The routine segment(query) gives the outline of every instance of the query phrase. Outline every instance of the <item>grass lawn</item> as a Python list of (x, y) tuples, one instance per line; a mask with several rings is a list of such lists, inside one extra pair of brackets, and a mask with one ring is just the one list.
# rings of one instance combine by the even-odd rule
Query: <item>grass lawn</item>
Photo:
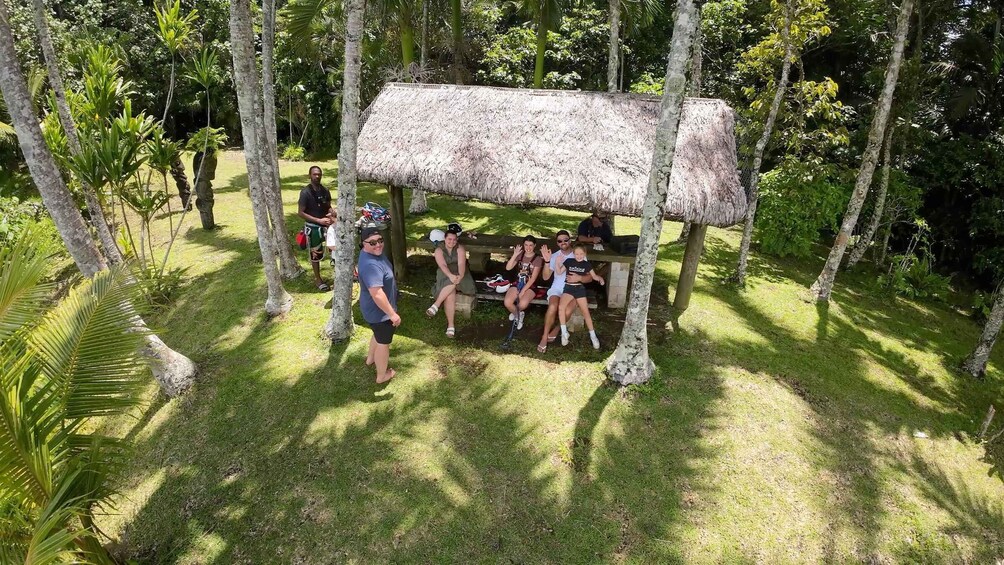
[[(219, 160), (215, 214), (221, 229), (205, 233), (192, 212), (173, 253), (172, 266), (188, 267), (185, 287), (172, 305), (153, 319), (166, 342), (195, 359), (202, 371), (193, 391), (168, 403), (151, 384), (146, 407), (113, 425), (138, 446), (116, 513), (102, 517), (98, 525), (119, 541), (118, 554), (147, 563), (316, 563), (389, 561), (516, 562), (990, 562), (1004, 557), (1004, 485), (973, 438), (990, 403), (1001, 409), (1004, 357), (997, 355), (985, 383), (963, 378), (951, 370), (976, 341), (980, 327), (948, 305), (880, 297), (872, 288), (874, 273), (841, 273), (829, 309), (801, 300), (824, 260), (779, 260), (753, 255), (749, 288), (740, 293), (717, 282), (735, 263), (740, 231), (711, 228), (691, 306), (674, 329), (668, 315), (684, 249), (672, 244), (680, 224), (666, 224), (652, 303), (649, 347), (658, 371), (649, 384), (622, 390), (605, 383), (601, 363), (617, 343), (618, 313), (600, 313), (598, 327), (603, 349), (593, 352), (582, 332), (541, 356), (534, 347), (542, 321), (540, 310), (529, 313), (523, 339), (509, 354), (498, 348), (505, 325), (501, 304), (480, 304), (472, 320), (459, 322), (457, 340), (446, 339), (443, 314), (431, 321), (424, 316), (435, 271), (430, 256), (413, 255), (401, 299), (403, 324), (391, 350), (397, 379), (378, 387), (363, 362), (370, 331), (362, 325), (349, 343), (331, 345), (319, 334), (330, 312), (329, 294), (316, 292), (308, 276), (286, 284), (296, 303), (289, 314), (269, 321), (263, 314), (265, 288), (241, 153), (227, 152)], [(582, 214), (552, 209), (519, 210), (432, 196), (430, 215), (407, 219), (411, 238), (454, 220), (484, 233), (552, 234), (558, 228), (574, 229)], [(310, 163), (283, 163), (284, 198), (290, 230), (300, 227), (294, 209)], [(365, 184), (358, 199), (388, 202), (384, 188)], [(638, 233), (637, 219), (617, 218), (618, 233)], [(326, 185), (335, 186), (335, 163), (324, 163)], [(161, 218), (155, 228), (163, 245), (168, 221)]]

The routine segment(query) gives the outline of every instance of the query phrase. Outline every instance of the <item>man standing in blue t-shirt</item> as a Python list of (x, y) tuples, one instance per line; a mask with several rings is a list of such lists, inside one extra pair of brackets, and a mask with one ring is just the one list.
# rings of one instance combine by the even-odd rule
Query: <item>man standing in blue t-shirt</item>
[(371, 327), (373, 332), (365, 364), (376, 366), (376, 380), (378, 384), (386, 382), (395, 376), (395, 371), (388, 368), (390, 346), (396, 329), (401, 323), (401, 318), (397, 312), (397, 297), (398, 293), (392, 265), (384, 253), (384, 240), (379, 230), (373, 226), (362, 230), (360, 240), (363, 246), (358, 261), (358, 272), (361, 289), (359, 302), (362, 315)]

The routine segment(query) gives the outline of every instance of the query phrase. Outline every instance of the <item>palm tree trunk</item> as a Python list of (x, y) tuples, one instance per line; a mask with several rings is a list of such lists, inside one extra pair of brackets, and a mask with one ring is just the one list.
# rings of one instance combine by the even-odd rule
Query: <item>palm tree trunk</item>
[(453, 62), (455, 77), (455, 83), (459, 85), (463, 84), (464, 72), (465, 64), (463, 50), (462, 5), (462, 0), (450, 0), (451, 10), (451, 29), (453, 57)]
[(785, 9), (785, 15), (782, 33), (782, 40), (784, 48), (784, 57), (781, 70), (781, 74), (764, 127), (762, 134), (755, 147), (750, 182), (749, 201), (739, 253), (737, 268), (732, 278), (739, 286), (744, 286), (747, 272), (748, 258), (758, 200), (758, 188), (759, 174), (764, 153), (773, 131), (774, 126), (789, 79), (791, 61), (794, 51), (790, 35), (793, 7), (790, 0)]
[[(693, 97), (699, 97), (701, 94), (701, 88), (703, 53), (703, 43), (701, 29), (698, 24), (695, 34), (694, 44), (690, 64), (690, 79), (688, 92), (688, 96)], [(691, 222), (684, 222), (679, 235), (675, 243), (685, 243), (689, 241), (692, 226)]]
[(262, 77), (266, 146), (266, 157), (270, 163), (273, 173), (266, 195), (276, 251), (278, 253), (281, 276), (287, 280), (299, 277), (303, 272), (293, 253), (293, 249), (287, 229), (283, 204), (278, 159), (275, 108), (274, 67), (275, 17), (275, 0), (262, 0), (263, 18), (262, 41)]
[(607, 81), (608, 92), (618, 92), (619, 45), (619, 32), (620, 22), (621, 0), (609, 0), (609, 35)]
[(898, 18), (895, 40), (885, 76), (883, 89), (880, 95), (853, 193), (844, 216), (842, 224), (823, 269), (810, 289), (818, 302), (828, 302), (839, 266), (844, 254), (851, 233), (855, 226), (873, 176), (883, 135), (890, 112), (902, 62), (905, 42), (914, 0), (903, 0)]
[[(421, 74), (416, 77), (407, 72), (411, 65), (409, 57), (413, 57), (413, 53), (408, 53), (408, 49), (413, 45), (413, 37), (406, 42), (405, 24), (407, 20), (407, 29), (411, 29), (410, 11), (402, 10), (401, 16), (402, 20), (402, 62), (408, 79), (413, 81), (420, 80)], [(412, 190), (412, 198), (408, 213), (417, 215), (425, 213), (429, 210), (425, 191), (419, 188)], [(419, 70), (424, 71), (426, 63), (428, 16), (428, 0), (423, 0), (423, 19)]]
[[(84, 220), (64, 183), (51, 153), (46, 145), (31, 106), (28, 90), (17, 60), (5, 0), (0, 0), (0, 70), (0, 87), (16, 130), (19, 142), (31, 175), (64, 243), (82, 274), (89, 277), (106, 268), (104, 260), (87, 230)], [(168, 396), (174, 396), (190, 387), (197, 369), (190, 359), (166, 346), (156, 335), (149, 334), (144, 354), (150, 358), (153, 375)], [(137, 315), (135, 319), (137, 329), (146, 330), (145, 322)]]
[(885, 228), (882, 243), (876, 250), (874, 258), (876, 266), (881, 267), (884, 265), (892, 229), (892, 218), (888, 218), (888, 224)]
[[(34, 18), (50, 83), (56, 98), (58, 117), (66, 135), (69, 147), (73, 155), (78, 155), (81, 149), (74, 121), (66, 97), (65, 89), (60, 75), (48, 25), (45, 5), (42, 0), (33, 0)], [(105, 255), (111, 264), (120, 264), (123, 259), (108, 225), (101, 205), (93, 188), (82, 181), (82, 189), (92, 224), (99, 237)]]
[(338, 159), (338, 197), (337, 208), (339, 221), (335, 225), (335, 268), (331, 316), (324, 330), (326, 336), (335, 341), (342, 341), (350, 338), (354, 330), (352, 311), (352, 302), (354, 257), (356, 249), (354, 227), (349, 219), (355, 215), (357, 180), (356, 161), (359, 125), (360, 72), (361, 68), (360, 48), (363, 34), (364, 14), (364, 0), (346, 0), (346, 18), (345, 59), (343, 79), (342, 114), (340, 148)]
[(974, 349), (962, 364), (963, 369), (972, 376), (979, 379), (983, 379), (988, 361), (1004, 320), (1004, 293), (1001, 288), (998, 288), (992, 309), (984, 327), (979, 341)]
[(546, 18), (543, 12), (542, 6), (541, 13), (538, 17), (536, 33), (536, 52), (534, 81), (534, 88), (541, 89), (544, 75), (544, 62), (546, 50), (548, 30), (547, 29)]
[(401, 44), (402, 64), (403, 63), (405, 82), (414, 82), (411, 66), (414, 60), (414, 29), (411, 10), (407, 4), (402, 3), (398, 13)]
[(883, 149), (883, 164), (880, 183), (872, 216), (866, 228), (850, 254), (847, 265), (848, 269), (857, 264), (871, 245), (882, 219), (888, 191), (891, 165), (891, 149), (895, 126), (890, 126), (887, 133)]
[(32, 106), (29, 92), (16, 55), (5, 0), (0, 1), (0, 86), (23, 154), (30, 173), (57, 228), (74, 261), (85, 276), (90, 277), (106, 267), (105, 261), (88, 231), (87, 227), (61, 176), (55, 160), (45, 143)]
[(287, 312), (292, 306), (292, 297), (285, 291), (277, 264), (273, 235), (270, 227), (267, 200), (268, 187), (274, 178), (274, 170), (266, 154), (268, 152), (266, 130), (262, 106), (262, 94), (258, 86), (258, 76), (254, 50), (254, 36), (251, 25), (250, 0), (234, 0), (230, 6), (230, 27), (233, 64), (234, 83), (237, 92), (252, 206), (268, 291), (265, 310), (268, 315), (273, 316)]
[(693, 0), (678, 0), (671, 45), (657, 131), (652, 165), (641, 223), (641, 230), (635, 267), (634, 278), (623, 330), (616, 351), (607, 361), (606, 372), (615, 381), (622, 384), (643, 383), (650, 379), (655, 367), (649, 356), (646, 325), (669, 184), (675, 152), (678, 130), (687, 82), (686, 72), (696, 28), (699, 24), (699, 14)]

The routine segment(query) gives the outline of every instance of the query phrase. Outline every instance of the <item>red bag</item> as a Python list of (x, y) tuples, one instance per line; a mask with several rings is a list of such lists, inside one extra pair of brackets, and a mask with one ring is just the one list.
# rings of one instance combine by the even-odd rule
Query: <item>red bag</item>
[(297, 232), (296, 237), (296, 242), (302, 251), (307, 249), (307, 237), (303, 230)]

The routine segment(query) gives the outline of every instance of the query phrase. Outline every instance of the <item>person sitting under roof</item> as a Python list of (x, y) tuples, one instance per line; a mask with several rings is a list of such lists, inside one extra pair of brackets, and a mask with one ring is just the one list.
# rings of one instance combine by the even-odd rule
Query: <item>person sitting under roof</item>
[(577, 231), (577, 240), (580, 243), (597, 244), (609, 244), (613, 237), (612, 229), (609, 224), (606, 212), (595, 210), (589, 217), (580, 222)]

